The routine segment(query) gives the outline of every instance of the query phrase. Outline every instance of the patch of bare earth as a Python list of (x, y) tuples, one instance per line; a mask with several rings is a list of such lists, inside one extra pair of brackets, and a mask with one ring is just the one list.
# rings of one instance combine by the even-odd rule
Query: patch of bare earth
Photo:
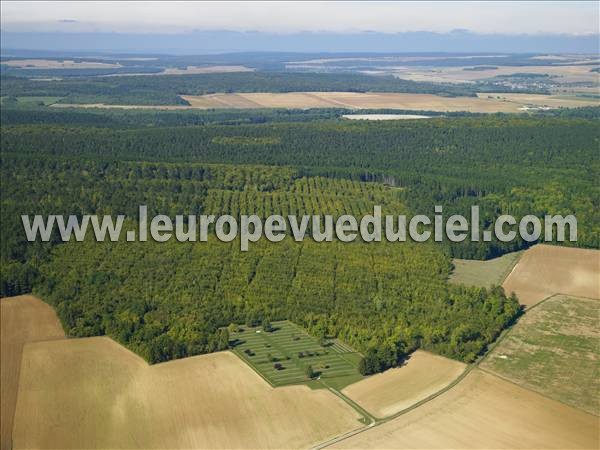
[(151, 366), (137, 356), (108, 338), (98, 337), (29, 344), (25, 347), (13, 436), (14, 448), (57, 448), (70, 449), (93, 448), (215, 448), (226, 449), (249, 448), (303, 448), (360, 427), (359, 414), (328, 390), (312, 390), (305, 386), (273, 388), (233, 353), (223, 352), (178, 360)]
[(431, 401), (382, 425), (371, 428), (335, 443), (333, 448), (370, 449), (573, 449), (577, 448), (594, 449), (600, 445), (600, 423), (597, 417), (540, 395), (475, 368), (467, 377), (454, 387)]
[(392, 415), (413, 405), (444, 388), (461, 375), (466, 368), (465, 364), (420, 350), (416, 350), (402, 367), (390, 369), (383, 373), (374, 375), (351, 385), (342, 390), (344, 394), (377, 417), (381, 418)]
[(574, 296), (600, 299), (600, 251), (539, 244), (527, 250), (504, 282), (503, 287), (507, 293), (515, 292), (523, 305), (529, 307), (554, 294), (565, 294)]

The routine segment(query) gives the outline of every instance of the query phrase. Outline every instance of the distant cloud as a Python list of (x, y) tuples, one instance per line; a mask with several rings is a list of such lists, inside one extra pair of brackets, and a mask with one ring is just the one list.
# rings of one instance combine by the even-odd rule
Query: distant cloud
[(431, 31), (445, 33), (457, 28), (479, 33), (529, 34), (560, 33), (578, 35), (595, 34), (599, 32), (600, 2), (562, 1), (489, 1), (473, 2), (467, 1), (411, 2), (369, 1), (347, 2), (339, 1), (283, 2), (271, 1), (263, 2), (241, 1), (214, 2), (164, 1), (151, 2), (137, 1), (104, 2), (96, 1), (45, 1), (39, 2), (7, 1), (2, 3), (1, 25), (4, 32), (43, 32), (48, 31), (146, 33), (184, 33), (196, 30), (221, 30), (273, 32), (284, 34), (306, 31), (317, 32), (355, 33), (366, 30), (388, 33), (415, 31)]

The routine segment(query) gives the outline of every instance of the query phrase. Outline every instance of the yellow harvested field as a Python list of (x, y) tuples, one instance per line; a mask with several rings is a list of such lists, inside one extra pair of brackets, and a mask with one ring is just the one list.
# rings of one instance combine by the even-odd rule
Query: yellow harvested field
[(382, 108), (410, 110), (453, 111), (496, 112), (517, 112), (521, 104), (512, 101), (473, 97), (445, 97), (429, 94), (397, 93), (387, 93), (373, 92), (367, 93), (345, 92), (293, 92), (289, 93), (256, 93), (214, 94), (198, 96), (181, 96), (194, 107), (199, 108), (339, 108), (356, 109), (378, 109)]
[(561, 294), (591, 298), (600, 299), (600, 251), (539, 244), (527, 250), (504, 282), (503, 287), (507, 293), (515, 292), (523, 305), (529, 307), (554, 294)]
[(191, 105), (111, 105), (99, 103), (95, 104), (67, 104), (55, 103), (51, 107), (68, 108), (76, 107), (82, 108), (149, 109), (179, 110), (194, 109), (246, 109), (269, 108), (294, 109), (325, 108), (344, 108), (352, 110), (381, 109), (396, 109), (403, 110), (448, 112), (465, 111), (484, 113), (494, 113), (498, 112), (513, 113), (519, 112), (535, 106), (562, 107), (593, 106), (600, 104), (599, 100), (566, 96), (519, 94), (487, 94), (476, 97), (446, 97), (429, 94), (371, 92), (366, 93), (348, 92), (292, 92), (288, 93), (220, 93), (195, 96), (187, 95), (180, 96)]
[(460, 376), (466, 368), (465, 364), (417, 349), (404, 366), (388, 370), (383, 373), (374, 375), (351, 385), (342, 390), (344, 394), (378, 418), (383, 418), (403, 410), (436, 393)]
[(328, 390), (312, 390), (305, 386), (272, 388), (254, 371), (231, 352), (223, 352), (177, 360), (152, 366), (123, 347), (106, 337), (51, 341), (26, 345), (24, 352), (13, 436), (14, 448), (78, 448), (296, 448), (307, 447), (362, 426), (359, 414)]
[(51, 307), (35, 297), (26, 295), (0, 299), (1, 335), (0, 369), (1, 383), (1, 401), (0, 408), (1, 414), (0, 449), (9, 449), (11, 444), (11, 434), (16, 401), (22, 352), (25, 343), (42, 340), (64, 338), (64, 333), (61, 325), (54, 311)]
[(448, 391), (429, 402), (384, 424), (366, 430), (334, 444), (334, 448), (369, 449), (450, 449), (573, 449), (577, 448), (596, 449), (600, 444), (600, 418), (547, 398), (475, 368), (465, 379)]
[(57, 60), (35, 59), (21, 59), (19, 60), (12, 60), (2, 61), (2, 64), (12, 67), (16, 67), (26, 69), (92, 69), (115, 68), (123, 67), (122, 65), (117, 63), (106, 63), (94, 61), (83, 61), (65, 60), (61, 61)]

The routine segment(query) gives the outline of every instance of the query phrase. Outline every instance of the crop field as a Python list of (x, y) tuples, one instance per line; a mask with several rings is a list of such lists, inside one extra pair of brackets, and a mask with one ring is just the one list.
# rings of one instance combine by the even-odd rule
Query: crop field
[(571, 96), (520, 94), (484, 94), (474, 97), (447, 97), (429, 94), (386, 92), (294, 92), (274, 93), (252, 92), (250, 93), (220, 93), (200, 95), (184, 95), (180, 96), (190, 105), (151, 105), (84, 103), (79, 104), (59, 103), (51, 105), (52, 107), (67, 108), (161, 109), (170, 110), (205, 109), (259, 109), (266, 108), (295, 109), (324, 108), (371, 109), (397, 109), (404, 110), (450, 112), (465, 111), (483, 113), (517, 113), (534, 106), (547, 106), (551, 108), (570, 107), (597, 106), (600, 102), (596, 99)]
[(590, 71), (590, 65), (584, 64), (545, 66), (497, 66), (491, 67), (485, 70), (467, 70), (473, 66), (460, 67), (427, 69), (407, 68), (402, 70), (394, 71), (395, 75), (403, 79), (415, 81), (421, 81), (455, 83), (466, 83), (488, 79), (494, 77), (511, 75), (517, 73), (540, 74), (540, 75), (547, 74), (553, 77), (557, 77), (562, 83), (571, 83), (598, 82), (599, 78), (598, 74)]
[(224, 448), (303, 448), (360, 427), (359, 414), (328, 390), (313, 390), (306, 386), (271, 387), (232, 352), (220, 352), (150, 366), (142, 359), (106, 337), (50, 341), (28, 344), (24, 351), (13, 437), (14, 449), (33, 448)]
[[(311, 366), (315, 374), (314, 378), (339, 389), (343, 386), (357, 381), (363, 378), (356, 368), (361, 356), (349, 346), (337, 340), (328, 341), (322, 345), (300, 328), (288, 321), (281, 321), (272, 323), (273, 331), (267, 333), (260, 328), (243, 327), (240, 331), (230, 334), (234, 346), (234, 352), (252, 367), (273, 386), (280, 386), (305, 383), (310, 381), (306, 373), (307, 366)], [(312, 383), (312, 387), (325, 387), (318, 384)]]
[(387, 370), (386, 372), (371, 376), (347, 387), (341, 392), (377, 417), (382, 418), (394, 414), (411, 406), (442, 389), (458, 377), (466, 368), (465, 364), (424, 351), (418, 349), (403, 366)]
[(15, 408), (16, 404), (22, 353), (24, 344), (35, 341), (64, 338), (64, 333), (60, 323), (54, 311), (49, 305), (34, 297), (27, 295), (0, 299), (1, 337), (1, 362), (0, 366), (1, 380), (1, 414), (0, 449), (9, 449), (11, 444), (11, 435)]
[(365, 449), (432, 449), (436, 448), (475, 449), (491, 448), (520, 449), (573, 449), (577, 448), (594, 449), (600, 445), (598, 417), (548, 398), (475, 368), (456, 386), (432, 400), (407, 413), (381, 425), (374, 427), (332, 444), (334, 448)]
[(507, 294), (515, 291), (521, 304), (530, 307), (542, 300), (554, 294), (564, 294), (574, 296), (600, 299), (600, 285), (598, 281), (600, 273), (600, 251), (596, 250), (563, 247), (548, 245), (536, 245), (525, 252), (513, 270), (502, 284)]
[(522, 386), (596, 415), (600, 415), (600, 333), (597, 320), (600, 316), (600, 301), (595, 299), (585, 299), (563, 296), (556, 296), (547, 300), (524, 315), (501, 343), (496, 347), (482, 365), (484, 369), (489, 370)]
[(487, 288), (493, 285), (497, 286), (502, 285), (503, 282), (517, 263), (523, 253), (519, 251), (506, 254), (493, 259), (484, 261), (478, 260), (452, 259), (454, 269), (449, 277), (449, 281), (456, 284), (464, 284), (470, 286), (484, 287)]
[(367, 93), (345, 92), (295, 92), (293, 93), (253, 93), (213, 94), (198, 96), (182, 96), (192, 107), (199, 108), (337, 108), (360, 109), (375, 109), (384, 108), (410, 110), (491, 112), (518, 112), (523, 103), (518, 101), (518, 97), (513, 97), (510, 101), (484, 97), (444, 97), (431, 94), (397, 93), (387, 93), (371, 92)]

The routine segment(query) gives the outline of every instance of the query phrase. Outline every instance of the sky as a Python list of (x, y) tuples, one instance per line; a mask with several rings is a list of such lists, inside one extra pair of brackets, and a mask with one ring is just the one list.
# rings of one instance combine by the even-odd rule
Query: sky
[(372, 32), (392, 33), (416, 31), (430, 31), (443, 33), (458, 29), (487, 34), (559, 34), (586, 35), (599, 33), (600, 3), (596, 1), (588, 2), (503, 1), (497, 2), (339, 2), (175, 2), (125, 2), (121, 1), (109, 2), (78, 1), (56, 2), (51, 1), (23, 2), (2, 0), (1, 27), (3, 32), (51, 32), (180, 33), (215, 30), (254, 31), (276, 33), (294, 33), (306, 31), (343, 33)]

